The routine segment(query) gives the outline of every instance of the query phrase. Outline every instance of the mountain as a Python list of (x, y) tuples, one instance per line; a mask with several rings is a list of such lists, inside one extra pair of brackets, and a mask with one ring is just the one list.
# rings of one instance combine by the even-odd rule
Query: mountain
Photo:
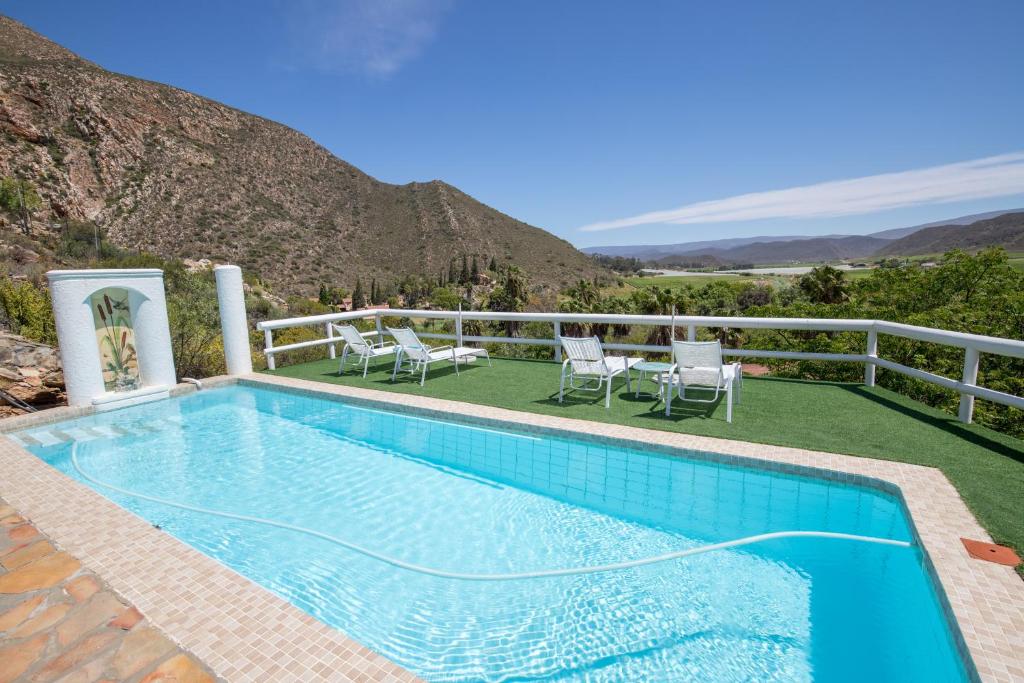
[[(741, 264), (746, 263), (757, 264), (782, 263), (794, 261), (807, 262), (830, 261), (863, 258), (873, 254), (889, 242), (889, 241), (868, 236), (849, 236), (833, 238), (809, 238), (796, 240), (772, 242), (758, 242), (728, 249), (704, 250), (700, 253), (713, 256), (725, 263)], [(684, 254), (676, 257), (685, 259), (688, 255)]]
[(907, 256), (931, 254), (940, 254), (954, 248), (971, 251), (991, 246), (1001, 246), (1010, 251), (1024, 251), (1024, 212), (1000, 214), (996, 217), (978, 221), (968, 225), (952, 224), (927, 227), (907, 236), (889, 243), (878, 252), (876, 256)]
[[(115, 245), (151, 251), (166, 257), (206, 258), (240, 265), (287, 293), (313, 293), (320, 282), (353, 287), (357, 278), (389, 280), (408, 274), (435, 276), (464, 255), (477, 256), (483, 268), (493, 256), (498, 264), (513, 263), (525, 269), (534, 283), (554, 286), (607, 273), (567, 242), (495, 210), (440, 180), (394, 185), (381, 182), (335, 156), (300, 132), (179, 89), (110, 72), (77, 56), (9, 18), (0, 16), (0, 176), (17, 175), (35, 184), (45, 207), (35, 215), (36, 242), (52, 241), (61, 224), (78, 221), (96, 222)], [(21, 239), (9, 225), (0, 235), (8, 245)]]
[[(580, 250), (588, 254), (599, 254), (637, 258), (643, 260), (658, 260), (675, 255), (686, 254), (709, 253), (757, 243), (784, 242), (817, 238), (819, 236), (810, 236), (790, 235), (788, 236), (762, 236), (739, 238), (729, 238), (660, 245), (632, 245), (585, 247)], [(828, 235), (827, 237), (841, 237), (841, 235)]]
[(695, 256), (710, 256), (727, 263), (747, 263), (762, 264), (798, 261), (802, 262), (865, 258), (889, 247), (892, 242), (927, 228), (939, 226), (961, 226), (1023, 210), (1003, 210), (970, 215), (921, 225), (883, 230), (865, 235), (787, 236), (764, 236), (701, 241), (662, 245), (641, 245), (594, 247), (583, 248), (584, 252), (636, 258), (670, 265), (673, 261), (692, 261)]
[(898, 239), (914, 233), (925, 228), (929, 228), (938, 226), (967, 225), (983, 220), (1000, 216), (1009, 213), (1014, 213), (1024, 211), (1024, 209), (1012, 209), (1008, 210), (1000, 210), (962, 216), (956, 218), (937, 221), (915, 226), (885, 230), (869, 234), (870, 236), (888, 239)]

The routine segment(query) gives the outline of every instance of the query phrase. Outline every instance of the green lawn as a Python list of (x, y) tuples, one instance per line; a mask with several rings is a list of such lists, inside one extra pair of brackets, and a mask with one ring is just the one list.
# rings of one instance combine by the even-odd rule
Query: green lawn
[(423, 388), (407, 374), (391, 384), (389, 363), (383, 362), (364, 379), (355, 370), (337, 377), (337, 361), (325, 360), (280, 368), (271, 374), (388, 391), (464, 401), (522, 411), (840, 453), (932, 466), (942, 469), (995, 540), (1011, 546), (1024, 556), (1024, 442), (979, 426), (959, 424), (954, 417), (884, 389), (856, 385), (767, 378), (745, 378), (741, 405), (734, 406), (734, 423), (724, 422), (725, 405), (681, 407), (678, 402), (670, 420), (646, 397), (637, 398), (616, 383), (610, 410), (603, 408), (603, 395), (579, 392), (558, 405), (559, 365), (548, 361), (494, 359), (493, 368), (480, 363), (468, 367), (457, 377), (450, 365), (432, 369)]

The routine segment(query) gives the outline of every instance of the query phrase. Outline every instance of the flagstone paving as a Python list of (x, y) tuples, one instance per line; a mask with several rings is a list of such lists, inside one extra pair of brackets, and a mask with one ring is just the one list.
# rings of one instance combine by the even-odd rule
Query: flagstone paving
[(58, 548), (8, 504), (0, 499), (0, 683), (110, 683), (118, 680), (127, 683), (213, 683), (217, 680), (203, 664), (150, 625), (142, 613), (122, 599), (74, 557)]

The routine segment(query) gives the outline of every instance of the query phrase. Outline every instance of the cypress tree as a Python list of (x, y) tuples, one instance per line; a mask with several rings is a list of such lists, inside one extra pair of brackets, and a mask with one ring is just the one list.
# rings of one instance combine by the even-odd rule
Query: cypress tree
[(470, 275), (469, 272), (467, 259), (466, 255), (462, 255), (462, 260), (459, 283), (462, 284), (466, 284), (469, 280)]
[(331, 303), (329, 293), (327, 288), (325, 284), (321, 283), (319, 287), (318, 299), (321, 304), (328, 305)]
[(488, 268), (489, 271), (496, 272), (497, 270), (497, 266), (496, 261), (494, 256), (492, 256), (489, 263)]
[(477, 280), (479, 275), (479, 271), (478, 264), (476, 256), (473, 256), (472, 260), (471, 271), (470, 275), (471, 283), (475, 283)]
[(355, 310), (364, 308), (366, 304), (364, 291), (359, 278), (357, 281), (352, 297), (352, 309)]

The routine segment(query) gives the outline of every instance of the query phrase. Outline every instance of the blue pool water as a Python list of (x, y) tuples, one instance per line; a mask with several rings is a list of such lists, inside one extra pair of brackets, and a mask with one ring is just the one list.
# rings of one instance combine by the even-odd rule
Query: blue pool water
[(21, 432), (15, 436), (45, 461), (429, 681), (957, 681), (968, 680), (918, 549), (832, 539), (788, 538), (614, 572), (486, 583), (434, 577), (395, 567), (321, 539), (273, 527), (205, 515), (122, 495), (83, 479), (71, 463), (71, 450), (88, 476), (131, 491), (216, 510), (267, 518), (320, 531), (406, 562), (463, 573), (507, 573), (611, 563), (773, 531), (813, 529), (912, 541), (902, 504), (895, 497), (864, 487), (596, 444), (463, 426), (267, 389), (241, 386), (214, 390)]

